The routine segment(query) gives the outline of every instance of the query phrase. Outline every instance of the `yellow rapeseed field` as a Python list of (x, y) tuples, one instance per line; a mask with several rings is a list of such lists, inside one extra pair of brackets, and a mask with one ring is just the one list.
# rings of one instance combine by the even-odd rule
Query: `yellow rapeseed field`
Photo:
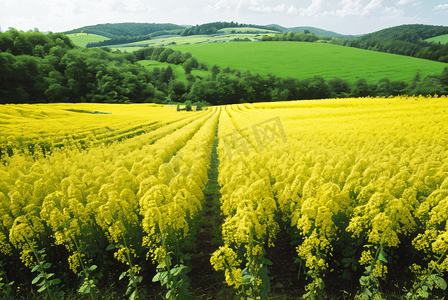
[[(0, 107), (0, 148), (2, 152), (0, 171), (0, 261), (13, 257), (33, 271), (42, 259), (40, 250), (45, 249), (46, 261), (62, 262), (59, 269), (81, 274), (79, 293), (94, 293), (96, 265), (106, 272), (116, 263), (126, 270), (120, 277), (129, 280), (127, 297), (138, 297), (144, 271), (158, 272), (154, 278), (168, 289), (167, 299), (186, 299), (191, 295), (187, 283), (188, 262), (201, 222), (200, 214), (207, 199), (205, 195), (214, 142), (217, 137), (218, 181), (220, 188), (220, 212), (223, 217), (220, 245), (210, 256), (211, 267), (223, 274), (225, 280), (242, 299), (268, 299), (271, 262), (266, 256), (269, 249), (282, 256), (282, 249), (276, 249), (279, 232), (287, 232), (296, 250), (296, 256), (282, 258), (291, 263), (296, 261), (306, 282), (302, 296), (307, 299), (322, 299), (330, 296), (328, 286), (336, 278), (358, 286), (350, 297), (360, 299), (384, 299), (386, 281), (394, 281), (403, 299), (435, 299), (445, 290), (448, 267), (448, 97), (400, 97), (340, 99), (243, 104), (215, 107), (203, 112), (178, 112), (171, 108), (153, 105), (97, 105), (93, 104), (9, 105)], [(38, 145), (46, 143), (45, 154), (39, 147), (20, 149), (33, 142)], [(107, 259), (107, 253), (113, 253), (115, 263)]]

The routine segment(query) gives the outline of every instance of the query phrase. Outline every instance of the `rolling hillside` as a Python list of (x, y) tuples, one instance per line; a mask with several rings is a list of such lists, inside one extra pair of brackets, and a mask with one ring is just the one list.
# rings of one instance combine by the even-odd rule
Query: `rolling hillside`
[(359, 39), (360, 42), (366, 42), (379, 41), (383, 42), (396, 41), (403, 41), (413, 43), (417, 43), (423, 40), (434, 37), (444, 34), (448, 34), (448, 26), (437, 26), (418, 24), (413, 24), (411, 25), (402, 25), (388, 28), (368, 34), (362, 36)]
[(112, 38), (123, 36), (128, 36), (132, 37), (137, 36), (150, 34), (159, 31), (164, 31), (178, 29), (185, 29), (185, 27), (169, 23), (164, 24), (150, 23), (109, 23), (105, 24), (101, 24), (86, 26), (68, 31), (64, 32), (65, 34), (80, 33), (90, 33)]
[(281, 32), (288, 32), (301, 33), (307, 30), (311, 33), (312, 33), (319, 36), (330, 37), (340, 38), (347, 39), (352, 39), (360, 37), (360, 35), (345, 35), (341, 34), (331, 31), (329, 31), (314, 27), (304, 26), (288, 28), (275, 24), (270, 24), (272, 25), (268, 25), (268, 26), (276, 29)]
[(442, 72), (447, 64), (409, 57), (326, 44), (293, 42), (262, 42), (260, 43), (233, 43), (190, 45), (171, 45), (172, 49), (191, 53), (201, 62), (207, 63), (210, 68), (215, 64), (223, 68), (228, 66), (232, 69), (238, 69), (242, 72), (249, 70), (254, 74), (266, 75), (270, 73), (282, 77), (291, 77), (301, 79), (316, 76), (321, 76), (328, 80), (337, 77), (353, 82), (360, 78), (364, 78), (369, 82), (376, 82), (380, 79), (385, 79), (410, 81), (418, 71), (423, 78), (428, 75)]

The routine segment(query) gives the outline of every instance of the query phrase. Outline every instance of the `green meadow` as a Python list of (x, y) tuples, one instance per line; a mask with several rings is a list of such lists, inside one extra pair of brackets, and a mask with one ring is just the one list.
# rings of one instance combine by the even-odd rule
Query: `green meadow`
[(102, 36), (94, 34), (82, 33), (77, 33), (73, 34), (67, 34), (68, 37), (72, 40), (75, 45), (81, 47), (85, 47), (88, 43), (93, 42), (97, 42), (105, 40), (109, 40), (109, 38)]
[(248, 27), (231, 27), (229, 28), (225, 28), (218, 30), (218, 33), (230, 34), (234, 33), (239, 34), (249, 33), (266, 34), (278, 34), (282, 32), (276, 31), (263, 29)]
[(439, 43), (444, 44), (448, 43), (448, 34), (444, 34), (446, 35), (442, 35), (428, 39), (424, 40), (430, 42), (437, 42), (435, 43), (441, 42)]
[(365, 78), (368, 82), (375, 83), (380, 79), (385, 78), (396, 80), (410, 81), (419, 70), (422, 78), (431, 74), (440, 74), (447, 65), (444, 63), (404, 56), (321, 43), (291, 42), (281, 41), (279, 42), (261, 42), (253, 43), (249, 42), (215, 43), (209, 43), (197, 45), (170, 45), (172, 49), (190, 53), (197, 58), (199, 62), (204, 62), (210, 68), (215, 64), (223, 68), (228, 66), (232, 69), (238, 69), (242, 72), (249, 70), (254, 74), (266, 75), (270, 73), (280, 77), (291, 77), (301, 79), (312, 77), (318, 75), (328, 80), (337, 77), (353, 82), (360, 78)]
[[(243, 39), (248, 38), (252, 41), (260, 41), (262, 36), (268, 34), (274, 34), (278, 32), (261, 29), (241, 27), (243, 28), (227, 28), (220, 30), (215, 34), (207, 35), (175, 36), (177, 35), (169, 36), (163, 36), (154, 38), (150, 40), (139, 41), (137, 42), (119, 45), (113, 45), (112, 49), (128, 47), (157, 47), (173, 45), (173, 43), (177, 45), (210, 43), (220, 43), (232, 41), (236, 38)], [(137, 49), (130, 49), (128, 51), (134, 51)], [(235, 29), (235, 33), (231, 32)]]

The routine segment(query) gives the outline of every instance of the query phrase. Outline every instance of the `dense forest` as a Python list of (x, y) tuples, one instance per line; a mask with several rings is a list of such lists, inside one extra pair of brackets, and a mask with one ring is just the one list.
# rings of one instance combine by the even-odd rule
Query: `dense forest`
[(370, 50), (403, 55), (443, 62), (448, 63), (448, 44), (432, 43), (423, 40), (440, 35), (448, 34), (448, 26), (417, 25), (404, 25), (388, 28), (369, 34), (360, 37), (356, 39), (334, 39), (329, 43), (346, 46)]
[[(448, 67), (440, 74), (435, 74), (422, 79), (418, 73), (409, 83), (383, 78), (373, 85), (364, 79), (351, 83), (339, 78), (334, 78), (328, 81), (319, 76), (305, 79), (281, 78), (271, 74), (265, 77), (247, 71), (243, 72), (217, 66), (208, 67), (190, 54), (163, 47), (142, 49), (133, 53), (112, 52), (109, 48), (76, 49), (70, 39), (62, 33), (43, 34), (36, 30), (27, 32), (11, 29), (4, 33), (0, 33), (0, 103), (100, 102), (115, 103), (146, 102), (165, 103), (169, 98), (173, 101), (188, 102), (206, 101), (212, 104), (226, 104), (246, 102), (261, 102), (344, 97), (383, 96), (405, 94), (448, 94)], [(139, 65), (138, 61), (147, 59), (181, 65), (187, 75), (187, 82), (182, 81), (175, 77), (171, 67), (163, 68), (155, 68), (151, 71)], [(193, 69), (209, 70), (211, 75), (202, 77), (190, 74)]]
[(133, 37), (147, 35), (154, 33), (158, 31), (168, 31), (178, 29), (185, 29), (185, 27), (178, 25), (167, 23), (168, 24), (146, 23), (114, 23), (112, 24), (108, 23), (106, 24), (100, 24), (89, 26), (87, 26), (72, 30), (64, 32), (64, 34), (81, 33), (88, 33), (100, 35), (106, 37), (113, 39), (113, 38), (124, 37), (128, 36)]

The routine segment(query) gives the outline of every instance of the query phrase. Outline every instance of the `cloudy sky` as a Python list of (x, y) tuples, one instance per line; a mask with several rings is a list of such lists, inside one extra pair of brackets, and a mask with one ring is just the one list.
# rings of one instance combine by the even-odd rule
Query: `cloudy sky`
[(448, 25), (448, 0), (261, 0), (191, 0), (187, 1), (173, 0), (63, 0), (0, 0), (0, 25), (2, 32), (11, 27), (25, 31), (36, 28), (42, 31), (60, 32), (85, 26), (103, 23), (136, 22), (163, 23), (172, 23), (182, 25), (193, 25), (219, 21), (231, 21), (263, 25), (272, 24), (278, 24), (286, 27), (311, 26), (333, 31), (343, 34), (359, 34), (368, 33), (392, 26), (407, 24)]

